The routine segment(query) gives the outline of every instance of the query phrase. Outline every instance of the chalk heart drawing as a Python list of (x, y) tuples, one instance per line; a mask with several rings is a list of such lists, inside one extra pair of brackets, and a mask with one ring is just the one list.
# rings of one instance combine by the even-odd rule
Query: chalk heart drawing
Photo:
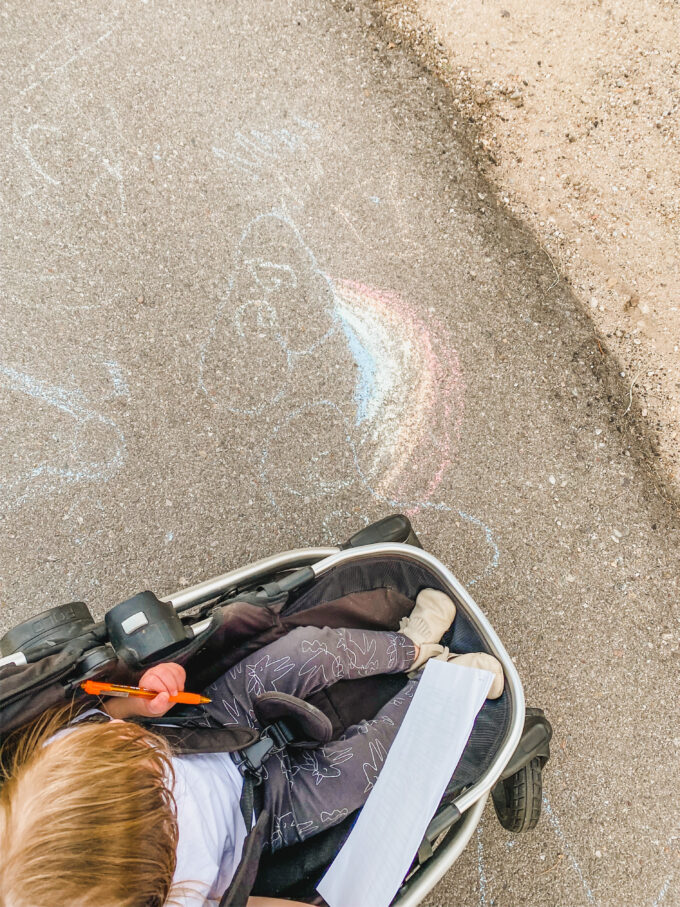
[(92, 65), (100, 50), (109, 42), (116, 27), (117, 10), (109, 5), (109, 22), (97, 25), (89, 35), (71, 33), (67, 26), (59, 31), (59, 38), (26, 64), (5, 107), (11, 120), (11, 136), (18, 158), (25, 166), (20, 175), (25, 197), (36, 193), (35, 203), (40, 208), (52, 201), (61, 216), (67, 210), (79, 210), (83, 201), (87, 205), (96, 193), (108, 199), (112, 189), (119, 205), (105, 204), (109, 215), (116, 207), (125, 212), (125, 199), (121, 169), (124, 144), (119, 120), (111, 104), (101, 100), (101, 94), (92, 92)]
[(226, 429), (232, 416), (252, 419), (253, 437), (262, 437), (260, 470), (272, 507), (294, 511), (301, 501), (320, 499), (337, 515), (332, 502), (336, 496), (370, 493), (376, 499), (412, 515), (425, 508), (454, 513), (479, 535), (489, 563), (484, 573), (498, 564), (499, 552), (490, 529), (474, 516), (432, 499), (453, 459), (463, 415), (464, 382), (450, 332), (433, 317), (422, 318), (397, 293), (326, 275), (287, 214), (276, 212), (255, 217), (241, 236), (230, 281), (201, 350), (198, 387), (223, 414)]
[(9, 511), (34, 498), (57, 492), (62, 485), (84, 481), (103, 482), (110, 478), (123, 464), (125, 457), (125, 438), (113, 420), (92, 408), (84, 394), (80, 390), (51, 385), (15, 368), (0, 363), (0, 448), (5, 452), (0, 465), (0, 510)]
[(18, 153), (29, 168), (34, 179), (34, 191), (41, 190), (42, 202), (64, 205), (64, 193), (68, 192), (67, 207), (71, 214), (79, 214), (84, 208), (94, 204), (101, 214), (109, 214), (115, 217), (125, 212), (125, 197), (121, 172), (122, 164), (120, 152), (115, 149), (112, 137), (120, 127), (114, 109), (109, 106), (98, 112), (99, 119), (97, 124), (86, 118), (74, 96), (68, 96), (57, 108), (46, 111), (36, 120), (23, 110), (18, 111), (13, 124), (13, 141)]

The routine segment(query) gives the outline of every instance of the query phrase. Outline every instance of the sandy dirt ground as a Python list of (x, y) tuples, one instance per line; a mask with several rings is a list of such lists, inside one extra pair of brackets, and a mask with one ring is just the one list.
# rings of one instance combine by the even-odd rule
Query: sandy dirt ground
[(569, 282), (591, 314), (603, 356), (616, 356), (629, 392), (615, 403), (620, 414), (629, 411), (635, 396), (650, 427), (662, 477), (680, 489), (680, 437), (677, 430), (680, 407), (680, 261), (679, 257), (680, 161), (678, 110), (680, 99), (680, 6), (667, 0), (557, 0), (549, 4), (509, 0), (379, 0), (388, 22), (452, 88), (461, 119), (473, 129), (479, 162), (498, 189), (499, 202), (532, 227), (560, 275)]

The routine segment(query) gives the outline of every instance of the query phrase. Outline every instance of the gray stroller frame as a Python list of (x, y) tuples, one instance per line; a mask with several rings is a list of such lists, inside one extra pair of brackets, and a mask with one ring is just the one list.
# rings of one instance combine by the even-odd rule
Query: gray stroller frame
[[(506, 690), (510, 700), (511, 719), (500, 747), (492, 762), (475, 783), (455, 800), (450, 811), (428, 830), (427, 840), (438, 841), (430, 857), (407, 878), (392, 903), (392, 907), (416, 907), (454, 864), (467, 845), (480, 820), (489, 795), (517, 750), (525, 724), (525, 701), (521, 681), (512, 661), (489, 622), (468, 592), (452, 573), (432, 554), (408, 544), (382, 543), (344, 550), (334, 547), (297, 549), (269, 557), (181, 591), (166, 598), (175, 608), (183, 610), (227, 593), (233, 589), (265, 583), (283, 571), (310, 566), (317, 580), (338, 566), (370, 557), (394, 555), (425, 566), (436, 575), (461, 612), (467, 616), (490, 651), (501, 662), (505, 677)], [(208, 626), (210, 618), (192, 626), (196, 635)]]

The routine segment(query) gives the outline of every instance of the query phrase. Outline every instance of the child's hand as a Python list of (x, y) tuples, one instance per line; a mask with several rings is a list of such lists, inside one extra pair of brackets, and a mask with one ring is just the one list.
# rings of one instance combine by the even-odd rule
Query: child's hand
[(186, 678), (186, 673), (183, 667), (175, 663), (164, 663), (148, 669), (141, 677), (138, 684), (140, 688), (159, 692), (154, 699), (143, 699), (135, 697), (123, 698), (113, 697), (108, 699), (104, 705), (105, 711), (114, 719), (125, 719), (133, 716), (152, 717), (159, 717), (169, 710), (173, 705), (168, 701), (170, 696), (183, 691)]
[(139, 687), (148, 690), (158, 691), (158, 695), (153, 700), (144, 700), (138, 699), (134, 701), (139, 709), (135, 714), (151, 717), (157, 717), (167, 712), (172, 705), (169, 701), (169, 697), (184, 690), (186, 675), (185, 669), (177, 663), (164, 663), (148, 669), (139, 680)]

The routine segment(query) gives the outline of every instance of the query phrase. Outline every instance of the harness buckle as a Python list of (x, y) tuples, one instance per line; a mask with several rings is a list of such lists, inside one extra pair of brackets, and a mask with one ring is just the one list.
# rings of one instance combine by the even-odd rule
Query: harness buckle
[(295, 738), (284, 721), (277, 721), (263, 729), (259, 740), (255, 743), (242, 750), (232, 754), (240, 772), (244, 777), (248, 776), (254, 779), (257, 784), (262, 782), (264, 774), (264, 762), (270, 756), (284, 749)]

